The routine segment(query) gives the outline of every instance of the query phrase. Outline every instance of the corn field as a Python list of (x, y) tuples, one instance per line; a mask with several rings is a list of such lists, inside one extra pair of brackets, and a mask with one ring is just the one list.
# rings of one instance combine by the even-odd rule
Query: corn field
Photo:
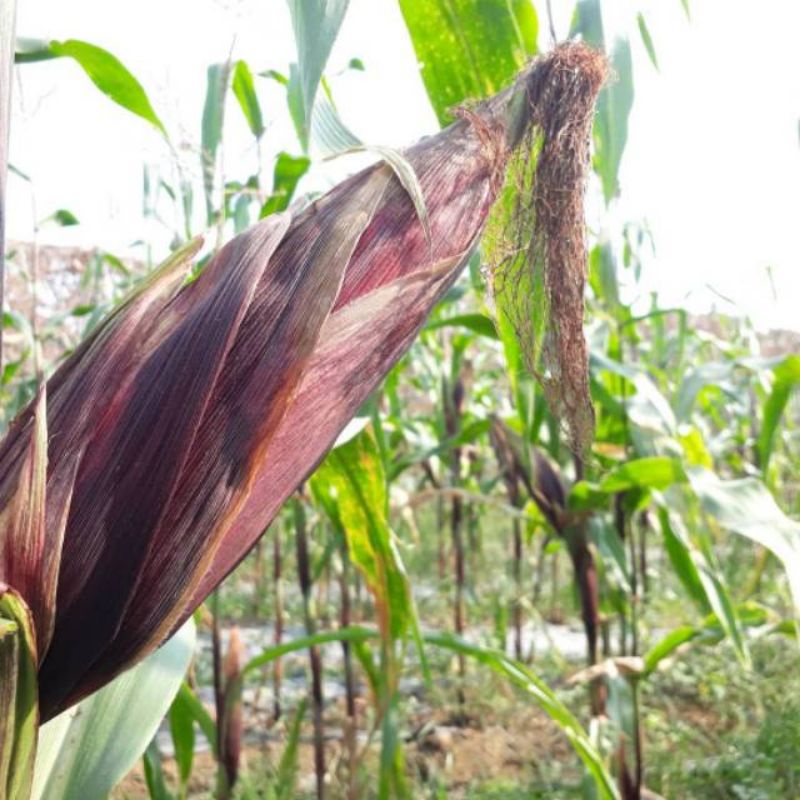
[[(277, 0), (296, 54), (290, 64), (240, 59), (236, 46), (196, 78), (206, 98), (194, 131), (173, 130), (163, 101), (100, 41), (28, 39), (14, 0), (0, 0), (0, 800), (403, 798), (800, 799), (800, 497), (798, 493), (800, 334), (759, 330), (743, 315), (668, 305), (644, 287), (658, 249), (645, 222), (620, 215), (621, 175), (634, 103), (634, 65), (659, 70), (659, 33), (645, 11), (626, 7), (630, 35), (611, 34), (609, 0), (577, 0), (564, 31), (548, 0), (392, 0), (394, 36), (408, 38), (418, 65), (401, 79), (424, 90), (440, 129), (401, 148), (364, 140), (345, 119), (342, 85), (371, 66), (349, 52), (344, 70), (331, 65), (340, 31), (356, 12), (347, 0)], [(143, 234), (130, 219), (131, 252), (53, 245), (47, 233), (81, 225), (65, 185), (59, 209), (38, 207), (34, 164), (16, 160), (15, 137), (27, 76), (47, 68), (59, 83), (81, 80), (89, 101), (150, 132), (161, 154), (158, 165), (142, 160)], [(23, 202), (34, 208), (34, 229), (23, 239), (7, 236), (6, 219)], [(247, 137), (248, 164), (232, 156), (236, 135)], [(683, 0), (673, 10), (689, 28), (693, 9)], [(288, 131), (292, 147), (273, 153), (280, 130)]]

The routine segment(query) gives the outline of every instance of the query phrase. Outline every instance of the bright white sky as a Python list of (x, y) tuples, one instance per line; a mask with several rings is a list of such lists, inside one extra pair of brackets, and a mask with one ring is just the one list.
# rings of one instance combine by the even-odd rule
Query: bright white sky
[[(800, 119), (800, 4), (793, 0), (768, 0), (742, 8), (725, 0), (693, 0), (691, 22), (687, 22), (678, 0), (605, 1), (607, 31), (631, 30), (636, 96), (621, 176), (622, 195), (609, 228), (624, 220), (647, 221), (656, 241), (656, 254), (645, 263), (644, 284), (660, 292), (663, 303), (683, 303), (694, 309), (734, 310), (719, 295), (730, 298), (761, 327), (800, 328), (800, 147), (797, 130)], [(11, 162), (33, 178), (38, 218), (66, 206), (82, 221), (78, 228), (43, 228), (39, 238), (57, 243), (96, 245), (124, 254), (137, 239), (155, 242), (158, 256), (167, 252), (163, 229), (142, 219), (142, 164), (167, 164), (165, 143), (148, 125), (105, 100), (72, 61), (25, 65), (18, 70), (11, 138)], [(175, 140), (197, 149), (207, 64), (226, 60), (231, 50), (258, 71), (269, 68), (285, 70), (295, 53), (285, 0), (138, 0), (132, 3), (103, 0), (23, 0), (18, 5), (18, 34), (27, 37), (87, 40), (113, 51), (139, 78)], [(352, 56), (362, 58), (367, 72), (350, 72), (334, 79), (334, 92), (344, 120), (367, 142), (401, 146), (437, 129), (395, 0), (353, 0), (327, 71), (334, 76)], [(262, 155), (265, 165), (281, 149), (298, 152), (280, 88), (258, 77), (262, 106), (270, 126)], [(247, 178), (257, 158), (237, 109), (230, 105), (224, 168), (228, 177)], [(9, 178), (9, 237), (26, 240), (32, 233), (31, 191), (13, 174)], [(660, 73), (651, 66), (634, 26), (638, 9), (644, 10), (657, 47)], [(307, 178), (306, 186), (325, 187), (347, 164), (322, 167)], [(555, 0), (557, 32), (565, 36), (571, 9), (570, 0)]]

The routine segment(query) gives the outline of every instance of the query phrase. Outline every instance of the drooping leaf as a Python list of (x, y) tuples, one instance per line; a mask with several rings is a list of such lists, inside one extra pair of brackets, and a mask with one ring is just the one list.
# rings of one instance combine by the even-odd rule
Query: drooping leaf
[(176, 800), (168, 788), (162, 762), (162, 756), (155, 737), (144, 752), (143, 763), (145, 781), (150, 800)]
[(253, 75), (246, 61), (238, 60), (234, 69), (232, 84), (232, 89), (252, 133), (255, 138), (259, 139), (263, 134), (265, 130), (261, 109), (255, 87)]
[(615, 493), (627, 490), (634, 487), (665, 489), (674, 484), (685, 482), (686, 478), (681, 462), (677, 459), (659, 456), (655, 456), (628, 461), (610, 472), (603, 480), (600, 485), (602, 491)]
[(644, 658), (646, 675), (652, 673), (664, 659), (669, 657), (680, 647), (696, 638), (700, 633), (699, 629), (692, 626), (686, 625), (673, 629), (663, 637), (645, 653)]
[(41, 727), (32, 800), (105, 800), (110, 791), (144, 753), (180, 686), (194, 652), (195, 644), (195, 626), (191, 620), (183, 629), (146, 660), (60, 716)]
[(371, 152), (381, 157), (390, 167), (413, 202), (427, 239), (430, 240), (430, 223), (424, 195), (417, 175), (410, 163), (399, 151), (386, 146), (365, 144), (343, 123), (332, 103), (325, 97), (321, 97), (314, 110), (312, 130), (314, 138), (329, 157), (354, 152)]
[(296, 42), (304, 111), (303, 119), (307, 134), (317, 93), (326, 64), (348, 7), (350, 0), (288, 0)]
[(453, 107), (466, 101), (486, 98), (505, 87), (529, 58), (537, 52), (538, 19), (533, 5), (527, 0), (400, 0), (400, 7), (416, 53), (424, 84), (440, 123), (444, 125), (452, 120), (450, 112)]
[[(651, 674), (663, 660), (675, 654), (677, 650), (690, 642), (716, 644), (724, 638), (725, 634), (724, 626), (715, 614), (711, 614), (698, 626), (684, 625), (674, 629), (665, 635), (644, 654), (645, 675)], [(752, 604), (746, 604), (736, 608), (738, 619), (743, 626), (755, 628), (760, 628), (766, 625), (768, 621), (767, 613), (763, 608)], [(780, 623), (772, 629), (777, 631), (783, 623)], [(791, 629), (795, 631), (795, 626), (791, 623)]]
[(79, 221), (73, 213), (67, 209), (59, 209), (51, 215), (43, 220), (40, 224), (44, 224), (48, 222), (52, 222), (60, 226), (65, 227), (78, 225)]
[(260, 217), (263, 218), (273, 213), (286, 210), (292, 201), (297, 185), (310, 166), (310, 160), (304, 156), (293, 156), (282, 151), (277, 157), (274, 170), (272, 193), (265, 203), (260, 212)]
[(426, 643), (464, 655), (486, 666), (510, 681), (536, 700), (539, 706), (555, 721), (566, 736), (593, 778), (599, 797), (615, 799), (619, 797), (614, 781), (608, 771), (601, 755), (574, 715), (567, 709), (552, 690), (529, 668), (498, 651), (472, 644), (450, 634), (433, 633), (423, 636)]
[(462, 327), (484, 337), (495, 340), (499, 340), (499, 335), (494, 322), (488, 315), (477, 313), (468, 313), (439, 318), (430, 322), (425, 326), (425, 330), (434, 330), (446, 327)]
[(729, 637), (742, 664), (746, 666), (750, 665), (749, 651), (742, 633), (742, 627), (728, 586), (718, 568), (708, 532), (699, 526), (689, 532), (679, 514), (662, 507), (661, 521), (668, 553), (678, 576), (691, 595), (705, 613), (714, 612), (725, 634)]
[(703, 613), (709, 613), (711, 608), (696, 565), (696, 559), (692, 556), (696, 552), (683, 528), (678, 525), (673, 526), (673, 521), (676, 517), (670, 515), (667, 509), (660, 508), (659, 515), (666, 553), (671, 563), (673, 570), (692, 600), (696, 603)]
[(780, 509), (772, 495), (761, 481), (751, 478), (723, 482), (711, 471), (693, 467), (688, 473), (691, 485), (707, 514), (723, 528), (733, 531), (770, 550), (782, 563), (785, 569), (796, 612), (800, 620), (800, 522), (790, 518)]
[(133, 74), (113, 54), (102, 48), (82, 40), (70, 39), (63, 41), (48, 41), (18, 40), (16, 62), (21, 63), (40, 61), (61, 57), (69, 57), (77, 62), (97, 88), (117, 104), (153, 125), (166, 137), (166, 130), (161, 120), (155, 112), (145, 91)]
[(409, 582), (394, 541), (394, 536), (388, 524), (386, 483), (379, 451), (374, 439), (369, 432), (365, 431), (345, 444), (331, 451), (310, 482), (314, 495), (346, 540), (351, 561), (363, 574), (367, 585), (374, 596), (380, 627), (392, 642), (400, 639), (408, 628), (413, 612), (411, 607)]

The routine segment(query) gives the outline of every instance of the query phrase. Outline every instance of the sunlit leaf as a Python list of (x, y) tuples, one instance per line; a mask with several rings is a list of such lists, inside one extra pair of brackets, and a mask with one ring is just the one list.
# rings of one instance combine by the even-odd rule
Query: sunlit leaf
[(370, 590), (374, 594), (380, 627), (393, 641), (402, 638), (410, 623), (413, 614), (410, 597), (410, 586), (387, 519), (387, 503), (386, 482), (378, 449), (373, 437), (366, 431), (331, 452), (312, 478), (311, 485), (313, 493), (346, 540), (351, 561), (362, 573)]
[(430, 322), (425, 326), (425, 330), (434, 330), (447, 327), (462, 327), (472, 332), (490, 339), (499, 340), (499, 336), (494, 322), (488, 315), (477, 313), (468, 313), (439, 318)]
[(260, 104), (256, 93), (253, 76), (246, 61), (238, 60), (234, 69), (232, 84), (232, 89), (252, 133), (257, 139), (261, 137), (265, 130)]
[(16, 61), (20, 63), (40, 61), (61, 57), (70, 57), (76, 61), (96, 86), (115, 103), (152, 124), (166, 137), (166, 130), (162, 122), (155, 112), (145, 91), (133, 74), (113, 54), (102, 48), (82, 40), (70, 39), (63, 41), (50, 41), (18, 40)]
[(75, 215), (70, 211), (66, 209), (59, 209), (53, 213), (53, 214), (41, 221), (41, 224), (45, 224), (51, 222), (63, 227), (74, 226), (79, 224), (79, 221)]
[(304, 156), (296, 157), (282, 151), (277, 157), (274, 170), (272, 194), (265, 203), (260, 212), (261, 218), (277, 212), (286, 210), (289, 206), (295, 193), (298, 183), (308, 170), (310, 165), (310, 160)]
[(453, 121), (449, 110), (465, 101), (485, 98), (505, 87), (529, 58), (537, 51), (538, 20), (534, 6), (528, 0), (400, 0), (400, 7), (413, 44), (427, 93), (441, 125)]
[(647, 488), (664, 489), (675, 483), (685, 482), (686, 478), (682, 465), (678, 459), (657, 456), (631, 460), (612, 470), (601, 482), (600, 487), (604, 492), (621, 492), (637, 486)]

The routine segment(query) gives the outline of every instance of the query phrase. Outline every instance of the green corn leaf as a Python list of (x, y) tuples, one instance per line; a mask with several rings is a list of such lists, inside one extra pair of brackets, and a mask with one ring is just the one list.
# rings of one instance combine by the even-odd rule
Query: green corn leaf
[(275, 800), (293, 800), (296, 796), (296, 786), (298, 770), (298, 758), (301, 728), (305, 716), (307, 705), (307, 700), (303, 699), (298, 706), (290, 723), (285, 746), (279, 762), (276, 777)]
[(35, 636), (30, 611), (17, 593), (0, 583), (0, 796), (5, 800), (28, 800), (33, 776), (33, 768), (36, 751), (38, 719), (37, 694), (37, 661)]
[(261, 209), (260, 218), (285, 210), (289, 207), (299, 182), (309, 169), (310, 161), (306, 156), (293, 156), (284, 152), (280, 152), (276, 160), (273, 176), (273, 184), (272, 193)]
[(206, 202), (208, 225), (213, 224), (215, 200), (214, 196), (216, 177), (218, 148), (222, 140), (224, 119), (225, 100), (229, 81), (230, 65), (226, 63), (217, 63), (209, 66), (207, 70), (207, 86), (202, 119), (201, 142), (201, 161)]
[(464, 328), (483, 337), (499, 341), (500, 338), (493, 320), (488, 315), (477, 313), (466, 313), (437, 319), (430, 322), (425, 326), (423, 330), (431, 331), (447, 327), (459, 327)]
[(722, 527), (745, 537), (770, 550), (782, 563), (785, 569), (797, 616), (800, 620), (800, 522), (790, 518), (780, 509), (772, 495), (762, 482), (753, 478), (729, 481), (722, 481), (713, 472), (700, 468), (691, 468), (688, 473), (691, 485), (706, 513)]
[(364, 431), (343, 445), (331, 451), (310, 482), (313, 494), (346, 540), (351, 561), (361, 572), (375, 599), (379, 625), (388, 641), (397, 641), (404, 636), (412, 619), (413, 613), (408, 579), (387, 520), (387, 502), (386, 481), (377, 444), (368, 431)]
[(260, 104), (256, 92), (252, 73), (247, 63), (242, 60), (238, 60), (234, 69), (232, 84), (232, 89), (252, 133), (256, 139), (260, 139), (265, 130)]
[(63, 227), (74, 226), (79, 224), (79, 220), (72, 212), (67, 209), (59, 209), (51, 215), (40, 222), (41, 225), (51, 222)]
[(665, 507), (663, 498), (657, 498), (662, 505), (660, 516), (667, 551), (676, 573), (693, 599), (697, 602), (703, 612), (715, 614), (725, 634), (730, 638), (739, 659), (744, 666), (750, 666), (750, 656), (733, 599), (716, 563), (709, 534), (702, 526), (696, 526), (690, 534), (679, 515)]
[(660, 508), (659, 514), (665, 550), (676, 575), (691, 598), (705, 614), (711, 609), (702, 584), (695, 561), (692, 555), (693, 550), (687, 536), (682, 528), (673, 529), (671, 516), (666, 508)]
[(639, 368), (620, 363), (594, 350), (590, 353), (590, 364), (593, 374), (603, 370), (624, 378), (631, 383), (635, 393), (626, 395), (623, 406), (629, 420), (644, 431), (663, 436), (672, 436), (676, 433), (677, 423), (670, 404), (646, 372)]
[(611, 58), (612, 68), (618, 78), (603, 90), (598, 99), (595, 127), (596, 147), (593, 161), (595, 169), (600, 176), (605, 200), (608, 204), (619, 192), (619, 170), (627, 140), (628, 130), (628, 121), (634, 98), (632, 58), (629, 41), (619, 38), (615, 43)]
[(700, 633), (699, 629), (692, 626), (680, 626), (667, 634), (645, 653), (644, 657), (645, 669), (645, 675), (651, 674), (663, 660), (669, 657), (680, 647), (696, 638)]
[(485, 98), (505, 87), (532, 54), (537, 52), (538, 19), (534, 7), (529, 0), (400, 0), (400, 7), (415, 50), (428, 96), (441, 124), (445, 125), (452, 121), (450, 109), (466, 101)]
[(637, 23), (642, 41), (646, 49), (651, 62), (657, 71), (659, 68), (657, 56), (652, 38), (644, 16), (642, 13), (637, 13)]
[(680, 383), (676, 397), (676, 414), (679, 421), (688, 421), (698, 400), (702, 401), (704, 390), (712, 387), (721, 390), (734, 399), (738, 396), (739, 390), (733, 380), (738, 372), (759, 373), (776, 367), (776, 374), (784, 364), (792, 370), (790, 363), (794, 356), (790, 356), (784, 361), (778, 362), (777, 369), (775, 360), (761, 359), (740, 359), (723, 362), (712, 362), (700, 364), (686, 372)]
[(349, 0), (288, 0), (295, 36), (297, 51), (304, 112), (303, 116), (307, 134), (315, 100), (325, 67), (349, 4)]
[(166, 130), (162, 122), (154, 110), (148, 96), (140, 83), (118, 58), (106, 50), (88, 42), (72, 39), (61, 41), (45, 41), (17, 39), (16, 63), (23, 63), (39, 61), (62, 57), (69, 57), (76, 61), (99, 90), (117, 104), (153, 125), (166, 137)]
[(762, 424), (758, 443), (762, 472), (766, 476), (775, 445), (775, 441), (780, 421), (793, 390), (800, 385), (800, 355), (789, 355), (774, 368), (774, 380), (771, 391), (764, 405)]
[(300, 637), (276, 646), (266, 648), (259, 654), (246, 663), (242, 671), (242, 678), (260, 669), (274, 660), (291, 653), (334, 642), (346, 641), (352, 643), (363, 643), (379, 637), (378, 631), (358, 626), (350, 626), (339, 630), (322, 632), (313, 635)]
[[(663, 660), (673, 655), (682, 646), (690, 642), (697, 642), (709, 644), (715, 644), (724, 638), (725, 632), (723, 625), (715, 614), (710, 614), (700, 626), (680, 626), (665, 635), (644, 654), (645, 667), (644, 672), (645, 676), (651, 674)], [(744, 604), (737, 607), (736, 611), (740, 622), (744, 627), (757, 628), (765, 626), (769, 620), (768, 614), (764, 608), (755, 604)], [(771, 630), (777, 633), (786, 621), (773, 626)], [(790, 622), (791, 630), (795, 630), (794, 624)]]
[(178, 692), (176, 699), (180, 698), (180, 702), (191, 716), (192, 720), (196, 723), (209, 743), (212, 752), (217, 753), (217, 729), (215, 721), (196, 694), (187, 683), (183, 683)]
[(146, 784), (150, 800), (176, 800), (169, 791), (163, 769), (161, 753), (154, 738), (145, 751), (143, 758), (143, 764)]
[[(598, 99), (594, 133), (595, 141), (594, 168), (600, 178), (606, 203), (610, 202), (619, 192), (618, 173), (627, 138), (628, 122), (634, 96), (632, 62), (630, 43), (625, 39), (616, 39), (611, 56), (612, 69), (616, 79), (611, 81), (603, 90)], [(606, 50), (600, 0), (579, 0), (573, 21), (571, 35), (580, 34), (587, 43), (602, 50)]]
[(169, 710), (168, 717), (171, 736), (174, 748), (175, 756), (182, 796), (186, 794), (189, 779), (191, 775), (194, 757), (195, 741), (194, 716), (192, 707), (185, 694), (179, 690)]
[(425, 643), (464, 655), (488, 667), (514, 684), (534, 698), (541, 708), (556, 722), (567, 737), (595, 781), (599, 797), (606, 798), (619, 798), (615, 784), (606, 767), (602, 757), (578, 721), (554, 693), (533, 671), (499, 651), (472, 644), (450, 634), (432, 633), (424, 636)]
[(144, 661), (74, 707), (41, 727), (34, 782), (33, 800), (104, 800), (117, 782), (122, 778), (141, 756), (150, 742), (180, 686), (194, 652), (195, 642), (195, 626), (191, 620), (168, 642)]
[(624, 491), (636, 487), (659, 489), (665, 489), (674, 484), (686, 482), (686, 477), (680, 460), (666, 457), (657, 456), (631, 460), (616, 468), (604, 478), (600, 485), (601, 491), (614, 493)]

